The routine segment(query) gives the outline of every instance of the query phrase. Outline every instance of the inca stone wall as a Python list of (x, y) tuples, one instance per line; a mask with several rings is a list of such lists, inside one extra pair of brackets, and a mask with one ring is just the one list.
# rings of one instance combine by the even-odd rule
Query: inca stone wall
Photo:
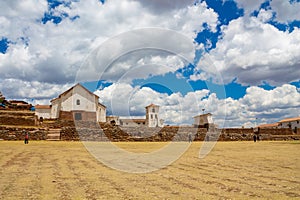
[(24, 140), (24, 131), (29, 132), (30, 140), (46, 140), (49, 129), (61, 129), (60, 134), (60, 139), (67, 141), (112, 141), (116, 142), (121, 141), (146, 141), (150, 142), (169, 141), (188, 141), (190, 133), (192, 136), (192, 140), (197, 141), (211, 140), (226, 141), (248, 141), (253, 140), (253, 134), (259, 135), (260, 140), (293, 140), (300, 139), (300, 134), (293, 133), (292, 129), (259, 129), (259, 133), (254, 133), (253, 128), (233, 128), (211, 131), (208, 132), (206, 128), (195, 128), (191, 126), (179, 127), (181, 126), (170, 126), (151, 128), (145, 126), (137, 127), (130, 127), (114, 126), (109, 123), (98, 123), (90, 121), (80, 121), (56, 120), (48, 120), (38, 126), (31, 128), (4, 126), (0, 127), (0, 139), (7, 140)]
[(7, 140), (24, 140), (26, 132), (27, 133), (29, 134), (29, 140), (45, 140), (47, 136), (47, 130), (43, 129), (29, 128), (21, 128), (23, 129), (18, 128), (14, 128), (0, 127), (0, 139)]
[(34, 116), (34, 112), (7, 112), (4, 111), (0, 112), (0, 125), (10, 125), (27, 126), (34, 126), (36, 121)]

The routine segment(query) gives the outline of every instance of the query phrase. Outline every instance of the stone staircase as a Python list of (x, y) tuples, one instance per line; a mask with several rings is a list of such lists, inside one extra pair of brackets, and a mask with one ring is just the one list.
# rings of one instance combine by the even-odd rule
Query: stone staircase
[(99, 124), (99, 123), (91, 121), (75, 121), (76, 132), (77, 132), (81, 141), (111, 141), (106, 136)]
[(49, 129), (47, 136), (47, 139), (45, 140), (52, 141), (59, 141), (61, 138), (61, 133), (60, 135), (61, 129)]

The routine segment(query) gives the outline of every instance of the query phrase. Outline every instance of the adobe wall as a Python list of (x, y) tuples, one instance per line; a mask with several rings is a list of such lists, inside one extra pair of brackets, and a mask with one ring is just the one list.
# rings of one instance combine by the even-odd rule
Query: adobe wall
[(96, 112), (92, 112), (76, 111), (71, 111), (73, 112), (65, 111), (60, 111), (60, 115), (59, 115), (61, 120), (65, 120), (72, 121), (75, 119), (75, 113), (81, 113), (82, 121), (96, 121), (97, 117), (96, 119)]
[(64, 111), (60, 111), (59, 116), (60, 119), (64, 120), (73, 121), (73, 116), (72, 112)]
[(96, 122), (97, 118), (96, 117), (96, 112), (80, 112), (82, 115), (82, 120), (85, 121), (92, 121)]

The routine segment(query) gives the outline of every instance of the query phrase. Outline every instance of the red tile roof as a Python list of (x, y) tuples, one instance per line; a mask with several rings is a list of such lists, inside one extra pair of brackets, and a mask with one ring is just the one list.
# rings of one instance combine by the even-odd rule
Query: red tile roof
[(51, 106), (49, 105), (37, 105), (36, 104), (35, 109), (51, 109)]
[(298, 121), (299, 120), (300, 122), (300, 117), (296, 117), (292, 118), (287, 118), (280, 121), (279, 120), (280, 123), (285, 122)]
[(261, 128), (269, 128), (278, 127), (279, 123), (274, 123), (272, 124), (262, 124), (257, 127)]

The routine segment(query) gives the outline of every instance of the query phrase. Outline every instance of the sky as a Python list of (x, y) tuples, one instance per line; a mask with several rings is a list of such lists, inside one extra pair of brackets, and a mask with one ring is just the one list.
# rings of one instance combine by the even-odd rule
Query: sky
[(300, 0), (200, 0), (196, 1), (190, 0), (121, 0), (84, 0), (1, 0), (0, 7), (0, 90), (7, 99), (21, 99), (33, 104), (50, 104), (50, 100), (79, 82), (100, 97), (100, 102), (107, 106), (107, 115), (141, 117), (145, 116), (145, 106), (153, 103), (159, 105), (161, 118), (165, 120), (165, 124), (192, 124), (194, 115), (211, 112), (215, 122), (221, 127), (253, 127), (258, 124), (273, 123), (285, 118), (300, 116)]

